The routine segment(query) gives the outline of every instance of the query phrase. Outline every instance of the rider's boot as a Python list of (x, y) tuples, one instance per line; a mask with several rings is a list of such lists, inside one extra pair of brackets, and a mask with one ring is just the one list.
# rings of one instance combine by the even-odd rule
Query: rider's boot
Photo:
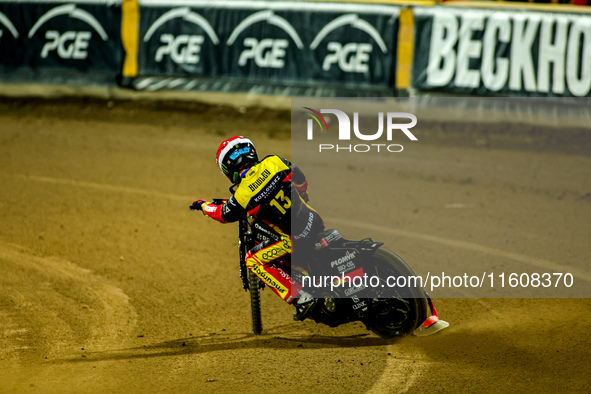
[(308, 293), (304, 291), (300, 290), (299, 297), (295, 303), (296, 311), (293, 316), (293, 320), (298, 321), (302, 321), (309, 317), (313, 309), (316, 304), (316, 300)]
[(438, 314), (431, 300), (428, 300), (433, 314), (426, 319), (419, 327), (414, 330), (414, 335), (419, 336), (428, 336), (436, 333), (448, 327), (449, 323), (445, 321), (440, 319)]

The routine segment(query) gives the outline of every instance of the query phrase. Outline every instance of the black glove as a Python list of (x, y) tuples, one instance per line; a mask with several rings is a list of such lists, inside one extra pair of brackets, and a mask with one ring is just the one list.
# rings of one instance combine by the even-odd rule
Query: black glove
[(203, 209), (203, 204), (207, 203), (207, 200), (203, 199), (201, 199), (191, 203), (193, 204), (189, 207), (191, 211), (192, 210), (202, 211)]

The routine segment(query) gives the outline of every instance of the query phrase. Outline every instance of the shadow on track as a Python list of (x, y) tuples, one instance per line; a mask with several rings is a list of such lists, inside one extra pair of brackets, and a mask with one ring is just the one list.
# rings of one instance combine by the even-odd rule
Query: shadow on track
[(84, 352), (82, 358), (75, 356), (65, 359), (46, 360), (49, 362), (66, 363), (97, 362), (102, 361), (125, 360), (182, 355), (198, 354), (234, 350), (261, 349), (290, 349), (303, 348), (307, 349), (336, 348), (378, 347), (396, 343), (400, 339), (388, 340), (376, 337), (371, 337), (369, 333), (345, 336), (303, 335), (296, 334), (287, 336), (277, 335), (271, 333), (258, 336), (248, 333), (231, 333), (222, 332), (176, 339), (144, 346), (96, 352)]

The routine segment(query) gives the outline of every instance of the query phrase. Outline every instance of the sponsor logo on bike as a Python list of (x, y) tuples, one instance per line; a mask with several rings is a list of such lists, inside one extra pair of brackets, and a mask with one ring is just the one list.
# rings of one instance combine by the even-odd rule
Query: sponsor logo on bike
[(314, 246), (316, 250), (320, 250), (324, 248), (329, 246), (332, 242), (336, 241), (342, 238), (340, 234), (337, 230), (333, 230), (330, 234), (323, 238), (318, 242)]
[(331, 264), (331, 268), (344, 263), (348, 262), (356, 257), (357, 252), (355, 251), (348, 252), (350, 251), (348, 251), (345, 256), (342, 257), (332, 261)]
[[(271, 68), (282, 69), (285, 65), (285, 56), (290, 44), (289, 40), (282, 38), (268, 38), (260, 39), (253, 37), (245, 37), (243, 41), (244, 48), (241, 53), (238, 59), (239, 66), (243, 67), (252, 61), (258, 68)], [(251, 26), (257, 23), (266, 23), (277, 27), (284, 31), (301, 51), (304, 47), (303, 43), (299, 35), (292, 25), (284, 18), (276, 14), (271, 10), (264, 10), (255, 13), (244, 19), (232, 32), (227, 42), (227, 46), (232, 46), (241, 34)]]
[(256, 235), (256, 240), (263, 242), (269, 240), (270, 240), (270, 238), (264, 235), (259, 233), (259, 234)]
[(264, 227), (255, 222), (254, 227), (259, 231), (263, 232), (269, 236), (276, 236), (276, 234), (275, 234)]
[(154, 61), (161, 62), (168, 56), (175, 64), (198, 64), (201, 60), (200, 52), (205, 40), (206, 35), (214, 45), (218, 45), (220, 41), (215, 31), (207, 19), (206, 19), (198, 13), (193, 11), (188, 7), (175, 8), (161, 15), (149, 28), (144, 36), (143, 41), (148, 42), (159, 29), (170, 22), (178, 23), (177, 18), (194, 25), (206, 34), (205, 35), (198, 32), (194, 34), (187, 34), (175, 35), (168, 33), (164, 33), (159, 36), (160, 45), (156, 52)]
[(258, 189), (271, 174), (271, 172), (267, 169), (265, 169), (257, 179), (252, 182), (248, 185), (249, 189), (254, 192)]
[(262, 259), (266, 262), (270, 260), (274, 259), (284, 254), (285, 254), (285, 252), (282, 248), (278, 247), (277, 247), (265, 251), (261, 256)]
[[(323, 71), (330, 71), (335, 64), (344, 72), (349, 73), (367, 73), (369, 70), (370, 56), (374, 47), (372, 43), (350, 42), (343, 43), (335, 41), (330, 41), (325, 45), (328, 53), (324, 58), (322, 65)], [(338, 29), (346, 27), (357, 29), (366, 32), (385, 55), (388, 51), (386, 44), (374, 26), (362, 19), (356, 14), (345, 14), (334, 19), (322, 28), (311, 43), (310, 49), (316, 50), (326, 37), (332, 32)]]
[[(303, 107), (306, 111), (303, 113), (310, 117), (307, 121), (307, 140), (314, 140), (314, 129), (316, 124), (321, 131), (328, 135), (328, 123), (323, 114), (332, 114), (338, 123), (338, 141), (350, 141), (354, 139), (365, 141), (375, 141), (382, 138), (385, 133), (387, 141), (392, 141), (395, 135), (403, 135), (412, 141), (418, 141), (415, 135), (409, 130), (418, 124), (415, 114), (400, 112), (380, 112), (377, 114), (378, 130), (372, 134), (367, 133), (360, 131), (360, 117), (358, 112), (353, 112), (353, 122), (347, 113), (338, 109), (321, 109), (317, 111), (309, 107)], [(329, 151), (354, 153), (383, 152), (397, 153), (403, 151), (403, 146), (399, 144), (386, 144), (382, 143), (338, 145), (340, 144), (319, 144), (319, 152)]]
[(292, 249), (291, 247), (291, 243), (289, 237), (284, 237), (286, 236), (282, 237), (282, 242), (284, 251), (290, 253)]
[(367, 306), (366, 302), (365, 301), (361, 301), (361, 302), (354, 304), (353, 304), (352, 308), (355, 310), (357, 310)]
[(41, 54), (41, 58), (47, 58), (51, 52), (55, 52), (60, 59), (87, 59), (90, 41), (94, 32), (98, 34), (103, 41), (108, 41), (108, 36), (103, 27), (95, 17), (87, 11), (83, 9), (77, 8), (75, 4), (65, 4), (51, 9), (39, 18), (28, 33), (28, 38), (33, 37), (36, 33), (44, 24), (53, 19), (60, 16), (67, 16), (70, 18), (81, 20), (91, 27), (93, 31), (79, 31), (71, 30), (64, 32), (60, 32), (56, 30), (48, 30), (44, 33), (47, 40), (42, 49)]
[(299, 235), (295, 236), (295, 239), (298, 239), (303, 238), (309, 235), (310, 231), (311, 231), (314, 219), (314, 213), (310, 212), (309, 211), (309, 215), (307, 223), (303, 231)]
[(363, 286), (360, 286), (356, 287), (346, 288), (344, 291), (345, 296), (349, 296), (353, 294), (357, 293), (365, 289), (367, 287)]
[(294, 285), (298, 283), (291, 277), (289, 273), (278, 267), (277, 270), (281, 276), (289, 281), (291, 285)]
[(268, 285), (272, 287), (278, 292), (281, 294), (285, 293), (287, 290), (284, 286), (279, 283), (265, 271), (259, 266), (255, 266), (257, 267), (254, 267), (253, 272), (260, 278)]

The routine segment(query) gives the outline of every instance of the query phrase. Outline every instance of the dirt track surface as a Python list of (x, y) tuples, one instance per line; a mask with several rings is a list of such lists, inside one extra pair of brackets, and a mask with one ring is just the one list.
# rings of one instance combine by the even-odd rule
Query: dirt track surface
[[(236, 133), (248, 134), (263, 155), (273, 153), (290, 158), (289, 113), (249, 109), (244, 113), (231, 109), (184, 104), (84, 101), (0, 101), (0, 392), (306, 392), (413, 392), (589, 392), (590, 302), (586, 299), (439, 299), (435, 304), (451, 328), (432, 337), (385, 341), (367, 332), (360, 323), (332, 329), (309, 322), (297, 323), (290, 320), (293, 310), (268, 291), (263, 292), (264, 336), (250, 335), (249, 300), (239, 284), (235, 225), (220, 225), (187, 209), (194, 199), (227, 196), (227, 182), (215, 167), (214, 154), (220, 141)], [(423, 143), (420, 151), (410, 151), (389, 173), (398, 188), (390, 213), (375, 213), (345, 193), (340, 204), (408, 232), (450, 239), (573, 266), (589, 274), (591, 162), (588, 156), (589, 134), (573, 134), (541, 150), (539, 139), (508, 133), (500, 145), (473, 138), (456, 145), (441, 139)], [(502, 257), (419, 240), (334, 222), (350, 237), (370, 236), (382, 240), (414, 266), (467, 257), (477, 264)], [(336, 214), (328, 202), (318, 201), (317, 208), (330, 219)], [(355, 191), (364, 202), (378, 191)], [(311, 173), (311, 196), (314, 203), (315, 177), (313, 169), (302, 169)]]

